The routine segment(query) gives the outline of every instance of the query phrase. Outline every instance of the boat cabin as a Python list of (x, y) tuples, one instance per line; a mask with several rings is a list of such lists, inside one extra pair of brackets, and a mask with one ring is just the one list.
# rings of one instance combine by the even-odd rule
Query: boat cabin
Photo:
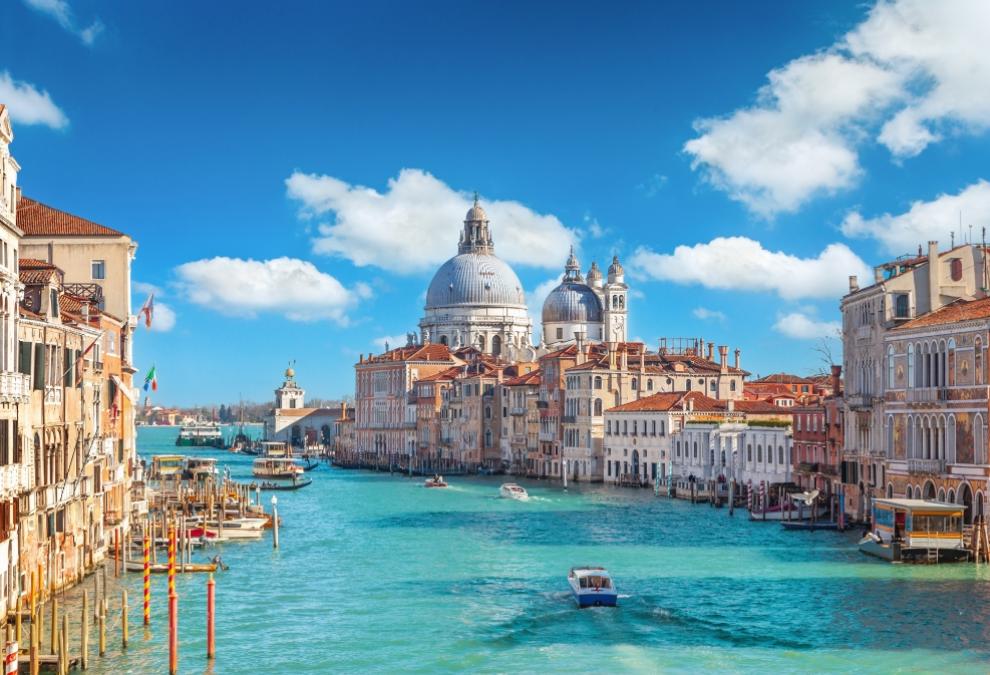
[(873, 508), (875, 531), (882, 541), (887, 544), (897, 541), (901, 542), (903, 548), (914, 548), (935, 549), (946, 548), (955, 549), (963, 546), (963, 518), (966, 506), (961, 505), (916, 499), (891, 499), (874, 499)]
[(159, 478), (175, 476), (180, 473), (183, 469), (186, 458), (182, 455), (156, 455), (152, 457), (152, 475)]
[(278, 441), (262, 441), (260, 444), (260, 455), (264, 457), (275, 458), (290, 458), (292, 455), (287, 443)]
[(611, 580), (607, 571), (603, 568), (576, 568), (571, 571), (572, 576), (576, 579), (580, 588), (585, 589), (607, 589), (611, 588)]

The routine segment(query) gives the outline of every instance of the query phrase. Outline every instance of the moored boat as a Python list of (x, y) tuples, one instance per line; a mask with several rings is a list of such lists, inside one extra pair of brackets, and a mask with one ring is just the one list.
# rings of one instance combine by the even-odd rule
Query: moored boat
[(594, 606), (605, 606), (612, 607), (616, 606), (618, 595), (608, 571), (601, 567), (573, 567), (568, 574), (568, 580), (572, 593), (579, 608), (584, 608)]
[(963, 533), (964, 505), (916, 499), (903, 499), (887, 498), (873, 500), (873, 517), (874, 529), (859, 542), (860, 552), (893, 562), (951, 562), (968, 560), (971, 552), (966, 548)]
[(308, 478), (305, 478), (301, 480), (294, 480), (290, 483), (279, 483), (268, 481), (264, 481), (257, 485), (258, 488), (263, 491), (290, 491), (300, 489), (312, 484), (313, 480)]
[(517, 484), (513, 483), (506, 483), (501, 485), (499, 491), (500, 497), (524, 501), (529, 499), (529, 496), (526, 490)]
[(215, 477), (219, 475), (217, 467), (217, 460), (213, 458), (197, 457), (190, 457), (185, 460), (184, 476), (189, 479), (195, 480), (208, 477)]

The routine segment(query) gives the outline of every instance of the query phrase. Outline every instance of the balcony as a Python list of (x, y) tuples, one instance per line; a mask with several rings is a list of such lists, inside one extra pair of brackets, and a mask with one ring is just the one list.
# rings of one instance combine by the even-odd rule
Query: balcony
[(7, 402), (26, 402), (30, 396), (31, 386), (29, 376), (18, 372), (2, 372), (0, 375), (0, 400)]
[(798, 472), (805, 473), (815, 473), (819, 471), (819, 463), (800, 462), (797, 468)]
[(946, 464), (944, 459), (907, 459), (907, 465), (909, 474), (938, 475), (945, 472)]
[(924, 403), (945, 401), (949, 399), (949, 389), (941, 387), (939, 388), (930, 388), (908, 389), (906, 392), (906, 401), (910, 403)]
[(576, 422), (576, 416), (574, 415), (565, 415), (563, 416), (562, 417), (562, 422), (565, 423), (572, 423), (572, 424)]
[(871, 408), (873, 401), (873, 396), (868, 394), (847, 394), (844, 400), (850, 408), (856, 409)]

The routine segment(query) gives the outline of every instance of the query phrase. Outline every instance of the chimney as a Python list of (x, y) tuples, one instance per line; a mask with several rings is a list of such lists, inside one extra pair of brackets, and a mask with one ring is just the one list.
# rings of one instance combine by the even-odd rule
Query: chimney
[(576, 358), (576, 364), (579, 365), (585, 362), (585, 342), (584, 344), (585, 334), (583, 331), (575, 331), (574, 333), (577, 353)]
[(831, 379), (833, 392), (833, 396), (841, 396), (841, 375), (842, 365), (831, 365)]
[(734, 406), (735, 402), (732, 398), (727, 401), (727, 411), (730, 413), (734, 412)]
[(694, 408), (694, 398), (692, 397), (687, 397), (688, 409), (688, 411), (693, 412)]
[(858, 279), (857, 275), (849, 275), (849, 292), (851, 293), (855, 292), (859, 290)]
[(883, 271), (882, 267), (874, 267), (874, 279), (875, 283), (881, 283), (883, 280)]
[(620, 362), (622, 371), (628, 371), (628, 363), (627, 350), (623, 349), (621, 353), (621, 360)]
[(707, 360), (712, 361), (714, 357), (714, 349), (715, 345), (714, 342), (709, 342), (707, 348)]
[(359, 356), (359, 364), (363, 364), (364, 362), (364, 355), (362, 352)]
[(610, 370), (616, 370), (616, 352), (617, 342), (607, 342), (609, 361), (609, 366)]
[(720, 367), (721, 373), (726, 373), (728, 369), (727, 365), (727, 361), (728, 347), (724, 345), (718, 347), (719, 351)]
[(734, 368), (738, 370), (740, 367), (740, 358), (741, 350), (737, 348), (734, 352), (735, 359), (734, 362)]
[(929, 311), (936, 311), (940, 306), (940, 265), (938, 253), (938, 242), (931, 239), (928, 243), (928, 268), (929, 290)]

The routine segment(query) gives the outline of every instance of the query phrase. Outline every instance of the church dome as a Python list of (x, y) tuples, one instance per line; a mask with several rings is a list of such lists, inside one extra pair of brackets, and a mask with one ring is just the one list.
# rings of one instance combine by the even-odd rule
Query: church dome
[(476, 200), (472, 207), (468, 211), (465, 218), (465, 222), (478, 222), (480, 221), (487, 222), (488, 218), (486, 213)]
[(542, 311), (542, 320), (544, 324), (557, 322), (562, 323), (599, 323), (603, 320), (602, 316), (603, 312), (601, 303), (598, 297), (590, 287), (583, 283), (565, 280), (548, 295), (544, 303)]
[(525, 307), (525, 297), (521, 282), (510, 266), (494, 255), (482, 253), (462, 253), (450, 259), (440, 267), (429, 286), (426, 299), (426, 309), (464, 305)]

